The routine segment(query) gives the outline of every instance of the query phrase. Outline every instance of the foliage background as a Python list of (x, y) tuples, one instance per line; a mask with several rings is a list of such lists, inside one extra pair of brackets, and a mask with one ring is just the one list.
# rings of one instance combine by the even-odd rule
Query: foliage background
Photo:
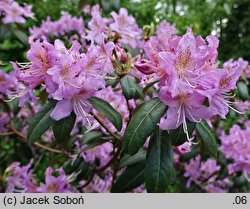
[[(25, 61), (26, 53), (29, 47), (27, 40), (28, 28), (35, 25), (39, 26), (44, 19), (48, 16), (53, 20), (57, 20), (61, 15), (62, 11), (66, 11), (73, 15), (78, 17), (83, 15), (82, 10), (86, 4), (94, 5), (98, 3), (101, 5), (105, 15), (109, 15), (112, 10), (118, 11), (120, 7), (124, 7), (128, 9), (129, 13), (135, 17), (140, 27), (154, 23), (155, 25), (164, 19), (171, 23), (175, 23), (179, 33), (183, 34), (188, 26), (192, 27), (195, 34), (200, 34), (204, 37), (210, 34), (216, 35), (220, 39), (219, 58), (223, 62), (231, 58), (235, 58), (242, 57), (250, 62), (250, 0), (24, 0), (16, 0), (20, 3), (33, 4), (33, 10), (36, 16), (36, 20), (28, 20), (26, 24), (22, 25), (18, 25), (14, 24), (10, 25), (0, 25), (0, 60), (2, 65), (0, 68), (10, 72), (11, 68), (8, 61), (13, 60)], [(0, 168), (0, 173), (11, 163), (22, 158), (22, 162), (27, 163), (32, 155), (31, 150), (27, 147), (25, 143), (19, 143), (12, 141), (8, 144), (4, 143), (0, 141), (0, 145), (1, 149), (0, 158), (1, 163)], [(52, 163), (57, 162), (59, 166), (64, 159), (58, 159), (52, 158), (49, 153), (40, 153), (45, 160), (50, 159)], [(42, 178), (46, 166), (40, 165), (39, 171)], [(89, 17), (84, 16), (84, 19), (87, 25)], [(229, 126), (236, 121), (229, 121)]]
[[(2, 25), (0, 28), (0, 56), (2, 61), (25, 59), (25, 52), (28, 47), (25, 35), (19, 31), (27, 32), (29, 27), (33, 25), (39, 26), (44, 19), (49, 15), (53, 20), (57, 20), (61, 15), (61, 11), (66, 11), (75, 16), (81, 16), (83, 7), (87, 4), (93, 5), (99, 2), (105, 14), (109, 15), (112, 10), (118, 11), (120, 7), (124, 7), (128, 9), (130, 13), (134, 15), (138, 23), (141, 27), (152, 23), (156, 24), (164, 19), (175, 24), (181, 35), (190, 25), (195, 33), (204, 36), (211, 34), (217, 35), (220, 39), (219, 58), (222, 62), (230, 58), (235, 58), (242, 57), (245, 59), (250, 60), (249, 56), (250, 48), (250, 0), (24, 0), (18, 0), (19, 3), (25, 3), (32, 4), (37, 20), (29, 20), (25, 25), (19, 26), (6, 26)], [(86, 23), (89, 17), (85, 17)], [(9, 70), (10, 66), (4, 68)], [(19, 39), (15, 40), (17, 35)]]

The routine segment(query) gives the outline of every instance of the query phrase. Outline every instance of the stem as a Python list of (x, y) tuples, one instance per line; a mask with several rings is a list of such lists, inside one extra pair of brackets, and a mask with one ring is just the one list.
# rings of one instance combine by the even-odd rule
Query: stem
[[(89, 179), (80, 187), (79, 186), (78, 190), (81, 190), (86, 187), (90, 184), (93, 179), (95, 175), (95, 173), (93, 172)], [(79, 191), (81, 192), (83, 191)]]
[(15, 133), (13, 132), (3, 132), (5, 133), (0, 133), (0, 136), (6, 136), (13, 135)]
[[(71, 155), (60, 150), (54, 149), (46, 146), (37, 142), (35, 142), (34, 145), (36, 145), (38, 147), (50, 152), (64, 155), (65, 156), (70, 157)], [(20, 137), (23, 141), (27, 143), (27, 140), (25, 136), (20, 132), (13, 127), (10, 127), (10, 128), (13, 132), (15, 134)]]
[(132, 109), (130, 105), (128, 100), (126, 98), (126, 102), (129, 113), (129, 119), (128, 123), (129, 123), (131, 118), (132, 118)]
[(120, 141), (123, 139), (118, 135), (112, 132), (103, 122), (99, 117), (92, 112), (93, 113), (91, 113), (95, 120), (97, 120), (104, 129), (112, 136), (116, 139)]
[(122, 149), (122, 144), (120, 140), (119, 143), (118, 148), (117, 150), (113, 157), (114, 158), (111, 158), (109, 162), (105, 165), (102, 167), (95, 170), (95, 172), (101, 172), (105, 170), (117, 160)]

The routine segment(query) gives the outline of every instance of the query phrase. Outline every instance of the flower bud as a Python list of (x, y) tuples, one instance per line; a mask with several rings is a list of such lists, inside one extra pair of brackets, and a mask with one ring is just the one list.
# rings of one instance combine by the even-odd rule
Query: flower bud
[(129, 57), (125, 50), (117, 45), (115, 47), (115, 51), (118, 59), (122, 64), (126, 64), (127, 60), (128, 62), (128, 57)]
[(151, 66), (148, 60), (144, 59), (143, 59), (136, 61), (134, 64), (134, 65), (136, 68), (137, 69), (144, 74), (149, 75), (153, 73), (155, 73), (151, 68)]

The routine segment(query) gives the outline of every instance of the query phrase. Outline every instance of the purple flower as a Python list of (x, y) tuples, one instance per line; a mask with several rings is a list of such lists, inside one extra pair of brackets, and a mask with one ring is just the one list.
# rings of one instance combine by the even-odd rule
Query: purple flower
[(5, 17), (3, 18), (3, 22), (6, 23), (15, 23), (13, 22), (21, 23), (25, 23), (25, 20), (22, 15), (23, 15), (24, 11), (22, 7), (16, 2), (14, 2), (6, 6), (5, 10), (4, 8), (5, 13)]
[(34, 27), (29, 29), (30, 33), (29, 41), (32, 42), (33, 40), (40, 39), (44, 36), (47, 38), (51, 36), (58, 37), (58, 36), (67, 34), (71, 32), (71, 31), (75, 31), (81, 35), (85, 35), (84, 23), (82, 18), (71, 17), (68, 13), (64, 13), (57, 21), (51, 21), (51, 17), (47, 17), (42, 23), (40, 27)]
[(116, 12), (111, 12), (111, 14), (114, 20), (114, 23), (110, 24), (110, 29), (116, 32), (120, 35), (121, 39), (121, 43), (125, 44), (129, 44), (132, 48), (136, 48), (137, 44), (137, 42), (142, 34), (142, 32), (139, 28), (134, 18), (134, 17), (128, 15), (128, 11), (126, 9), (122, 8), (121, 8), (118, 15)]
[(6, 169), (6, 172), (9, 173), (10, 171), (11, 175), (7, 177), (6, 181), (7, 183), (7, 187), (5, 192), (9, 193), (10, 192), (26, 192), (27, 190), (26, 185), (25, 187), (25, 182), (31, 177), (31, 173), (30, 169), (33, 162), (32, 159), (26, 166), (22, 167), (20, 167), (20, 163), (16, 162), (15, 162)]
[(184, 131), (187, 135), (188, 139), (191, 139), (188, 135), (187, 128), (187, 124), (186, 119), (190, 120), (188, 121), (198, 122), (202, 119), (210, 118), (211, 114), (211, 113), (207, 107), (203, 105), (203, 104), (205, 97), (195, 92), (187, 92), (181, 93), (178, 95), (174, 97), (172, 97), (170, 91), (169, 93), (168, 87), (163, 87), (160, 89), (159, 96), (163, 103), (167, 104), (169, 107), (165, 116), (161, 119), (160, 124), (161, 129), (166, 130), (170, 130), (178, 128), (182, 123), (183, 125)]
[(10, 0), (2, 0), (0, 3), (0, 15), (3, 15), (3, 21), (5, 24), (12, 23), (25, 23), (26, 21), (27, 20), (23, 17), (30, 18), (34, 18), (34, 14), (32, 11), (32, 6), (30, 5), (25, 4), (24, 7), (20, 6), (16, 1)]
[(203, 162), (202, 163), (201, 158), (199, 154), (195, 159), (191, 159), (188, 163), (185, 164), (185, 171), (184, 176), (188, 178), (186, 187), (189, 188), (191, 185), (191, 183), (195, 183), (198, 186), (203, 189), (207, 192), (226, 192), (225, 187), (229, 184), (229, 180), (227, 178), (223, 179), (218, 179), (218, 172), (219, 172), (221, 168), (214, 159), (208, 159), (207, 161)]
[(17, 80), (16, 82), (15, 74), (14, 73), (8, 74), (3, 71), (0, 68), (0, 99), (3, 99), (5, 95), (6, 95), (8, 90), (11, 89), (15, 88)]
[(165, 130), (170, 130), (178, 128), (182, 124), (188, 139), (186, 120), (194, 122), (198, 122), (203, 119), (208, 119), (212, 116), (220, 114), (224, 119), (230, 108), (238, 112), (231, 106), (232, 102), (228, 100), (234, 97), (228, 94), (236, 88), (236, 82), (242, 72), (237, 65), (224, 69), (219, 69), (216, 60), (218, 54), (217, 49), (219, 44), (218, 39), (214, 36), (208, 36), (205, 41), (201, 36), (195, 37), (190, 27), (182, 37), (174, 36), (175, 29), (165, 22), (159, 29), (158, 33), (167, 33), (166, 37), (162, 35), (158, 35), (147, 41), (144, 48), (147, 59), (143, 58), (135, 63), (135, 67), (147, 74), (155, 74), (160, 81), (159, 99), (169, 107), (167, 112), (161, 120), (160, 127)]
[(200, 164), (200, 156), (198, 156), (194, 159), (192, 159), (188, 162), (190, 163), (185, 164), (185, 171), (184, 176), (188, 178), (187, 185), (188, 189), (190, 186), (192, 181), (197, 181), (200, 176), (200, 170), (199, 172)]
[(229, 164), (228, 167), (229, 174), (232, 174), (236, 172), (241, 171), (248, 176), (250, 173), (250, 146), (249, 139), (250, 129), (248, 125), (248, 123), (246, 123), (246, 129), (241, 129), (238, 125), (234, 125), (230, 130), (229, 136), (224, 133), (226, 132), (222, 132), (221, 139), (221, 145), (220, 149), (223, 153), (227, 159), (232, 159), (233, 163)]
[(89, 29), (88, 34), (86, 38), (92, 41), (96, 41), (97, 43), (101, 43), (103, 39), (103, 37), (106, 38), (108, 33), (109, 29), (107, 25), (108, 20), (106, 18), (102, 18), (101, 15), (100, 11), (95, 11), (95, 10), (91, 12), (92, 18), (89, 22), (88, 25)]
[(70, 185), (71, 180), (73, 180), (74, 179), (69, 179), (69, 177), (67, 176), (62, 168), (57, 169), (57, 173), (59, 174), (57, 177), (53, 175), (53, 169), (50, 167), (46, 169), (45, 176), (45, 184), (44, 184), (41, 186), (36, 188), (36, 192), (49, 193), (69, 193), (74, 191), (72, 187)]
[(9, 117), (8, 113), (2, 112), (0, 112), (0, 132), (3, 132), (7, 130), (6, 126), (9, 122), (10, 121), (10, 117)]
[(99, 51), (99, 54), (97, 58), (97, 62), (101, 64), (101, 68), (102, 68), (104, 72), (108, 73), (112, 73), (113, 71), (112, 57), (113, 51), (115, 46), (113, 42), (104, 43), (104, 39), (103, 39), (100, 45), (97, 50)]

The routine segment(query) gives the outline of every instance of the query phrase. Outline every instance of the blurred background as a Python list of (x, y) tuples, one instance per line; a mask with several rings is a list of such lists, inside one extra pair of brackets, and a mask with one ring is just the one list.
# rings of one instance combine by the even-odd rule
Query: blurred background
[[(33, 5), (33, 10), (36, 16), (36, 20), (30, 20), (24, 25), (18, 26), (0, 25), (0, 57), (1, 61), (16, 60), (25, 59), (25, 52), (28, 48), (27, 39), (26, 35), (29, 27), (34, 25), (39, 26), (44, 19), (49, 15), (53, 20), (57, 20), (61, 15), (62, 11), (66, 11), (75, 16), (83, 16), (83, 12), (85, 5), (91, 5), (100, 4), (103, 10), (103, 14), (108, 16), (112, 10), (118, 11), (120, 7), (124, 7), (128, 9), (129, 13), (135, 17), (140, 27), (153, 23), (156, 24), (165, 19), (171, 23), (175, 23), (179, 34), (183, 34), (188, 26), (191, 26), (196, 35), (200, 34), (204, 37), (210, 34), (216, 35), (220, 39), (219, 58), (222, 62), (232, 58), (242, 57), (247, 60), (250, 60), (250, 0), (24, 0), (18, 0), (19, 3), (27, 3)], [(87, 22), (89, 18), (84, 16), (84, 20)]]

